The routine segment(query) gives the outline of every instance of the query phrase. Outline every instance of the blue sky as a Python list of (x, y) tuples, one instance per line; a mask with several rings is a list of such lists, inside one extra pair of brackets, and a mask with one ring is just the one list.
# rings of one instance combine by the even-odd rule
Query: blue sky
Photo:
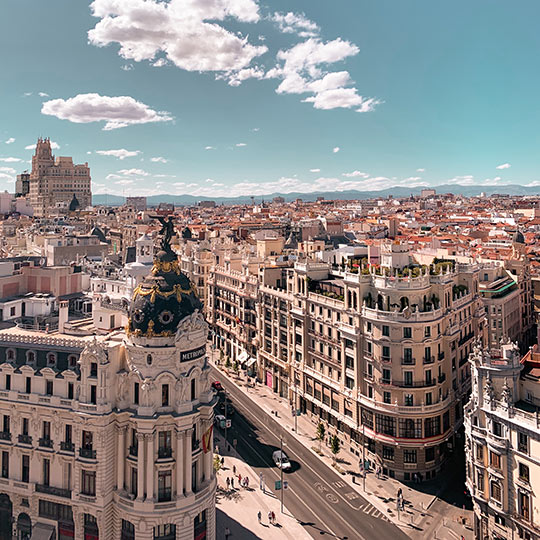
[(538, 103), (540, 34), (537, 29), (540, 7), (537, 0), (515, 3), (499, 0), (438, 2), (419, 0), (258, 1), (254, 0), (102, 0), (91, 2), (66, 0), (8, 0), (0, 6), (0, 189), (13, 189), (13, 176), (27, 167), (37, 136), (48, 136), (59, 145), (55, 155), (71, 155), (76, 162), (89, 162), (95, 193), (139, 194), (260, 195), (275, 192), (384, 188), (395, 185), (410, 186), (458, 183), (467, 185), (540, 184), (538, 167), (540, 114)]

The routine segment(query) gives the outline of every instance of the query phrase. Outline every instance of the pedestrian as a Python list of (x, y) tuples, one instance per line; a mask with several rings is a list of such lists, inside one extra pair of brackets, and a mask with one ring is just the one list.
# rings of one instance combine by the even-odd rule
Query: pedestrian
[(233, 474), (236, 475), (236, 467), (237, 466), (233, 465)]
[(234, 477), (231, 477), (231, 488), (234, 489)]
[(272, 522), (272, 513), (270, 510), (268, 513), (268, 520), (271, 525)]
[(274, 511), (271, 512), (272, 518), (272, 524), (275, 524), (275, 515)]
[(224, 457), (222, 457), (221, 460), (221, 465), (224, 466)]
[(229, 490), (230, 486), (230, 479), (228, 476), (226, 479), (227, 490)]
[(246, 488), (249, 488), (249, 477), (246, 476), (245, 479)]
[(262, 515), (261, 511), (259, 510), (257, 515), (258, 519), (258, 522), (261, 523)]
[(231, 534), (230, 530), (227, 526), (225, 529), (225, 539), (228, 540)]
[(240, 473), (239, 472), (238, 477), (239, 486), (242, 486), (242, 477)]

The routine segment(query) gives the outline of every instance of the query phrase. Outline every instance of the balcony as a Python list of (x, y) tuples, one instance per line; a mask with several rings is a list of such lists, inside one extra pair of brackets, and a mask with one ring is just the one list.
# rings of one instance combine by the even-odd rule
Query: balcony
[(20, 434), (18, 437), (18, 442), (24, 444), (32, 444), (32, 436), (31, 436), (27, 434)]
[(408, 381), (410, 380), (400, 381), (392, 380), (392, 383), (388, 382), (385, 384), (390, 384), (397, 387), (406, 388), (419, 388), (435, 386), (436, 384), (436, 379), (429, 379), (431, 380), (417, 381)]
[(158, 502), (167, 502), (171, 501), (171, 488), (163, 488), (158, 490)]
[(411, 366), (416, 364), (416, 359), (411, 357), (404, 357), (406, 358), (401, 358), (401, 365), (407, 365)]
[(52, 448), (53, 446), (53, 441), (49, 438), (47, 438), (43, 437), (38, 440), (38, 445), (41, 447)]
[(64, 451), (70, 452), (74, 452), (74, 444), (73, 442), (65, 441), (61, 441), (60, 445), (60, 449)]
[(438, 360), (440, 361), (444, 359), (445, 355), (444, 351), (438, 353)]
[(11, 441), (11, 433), (9, 432), (0, 432), (0, 440), (9, 441)]
[(425, 356), (423, 359), (423, 363), (424, 365), (429, 364), (433, 364), (435, 361), (435, 357), (433, 356)]
[(36, 484), (35, 487), (36, 492), (44, 493), (60, 497), (71, 499), (71, 490), (55, 487), (50, 486), (42, 484)]
[(159, 447), (158, 450), (158, 458), (171, 458), (172, 456), (172, 448), (170, 447)]
[(128, 450), (129, 454), (130, 455), (135, 457), (138, 456), (138, 446), (136, 445), (131, 445)]
[(81, 448), (80, 447), (79, 452), (80, 457), (88, 459), (96, 459), (96, 450), (94, 450), (90, 448)]
[(443, 383), (446, 379), (446, 374), (442, 373), (444, 374), (439, 375), (438, 378), (438, 383)]

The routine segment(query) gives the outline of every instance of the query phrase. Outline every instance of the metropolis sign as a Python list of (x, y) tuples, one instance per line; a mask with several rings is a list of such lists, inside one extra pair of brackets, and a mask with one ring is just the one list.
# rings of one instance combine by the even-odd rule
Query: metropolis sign
[(193, 350), (188, 351), (184, 351), (180, 353), (180, 362), (183, 362), (190, 361), (205, 355), (206, 351), (206, 345), (200, 347)]

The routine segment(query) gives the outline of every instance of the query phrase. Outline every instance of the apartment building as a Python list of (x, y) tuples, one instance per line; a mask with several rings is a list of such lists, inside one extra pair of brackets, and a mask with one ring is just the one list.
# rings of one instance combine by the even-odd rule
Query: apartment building
[(156, 254), (152, 271), (136, 288), (131, 304), (126, 332), (113, 332), (104, 337), (73, 338), (61, 334), (51, 335), (14, 328), (0, 331), (0, 538), (11, 538), (12, 523), (18, 538), (69, 539), (174, 540), (215, 539), (215, 498), (216, 484), (212, 461), (212, 434), (214, 395), (209, 383), (209, 368), (205, 359), (208, 329), (200, 311), (200, 303), (179, 267), (176, 257), (169, 249)]
[(404, 480), (433, 478), (455, 444), (454, 435), (462, 423), (462, 411), (470, 390), (470, 371), (467, 360), (475, 336), (485, 339), (485, 313), (478, 291), (478, 266), (457, 264), (453, 261), (440, 261), (428, 266), (416, 264), (406, 245), (383, 244), (380, 266), (369, 266), (364, 261), (348, 270), (338, 270), (330, 264), (308, 260), (296, 263), (292, 269), (263, 270), (259, 293), (259, 346), (258, 367), (260, 380), (282, 395), (287, 392), (298, 408), (316, 421), (321, 420), (359, 455), (362, 438), (366, 443), (367, 457), (371, 463), (381, 465), (385, 474)]
[(540, 487), (540, 471), (537, 457), (540, 451), (540, 438), (538, 410), (540, 403), (540, 354), (536, 348), (522, 356), (517, 345), (506, 341), (495, 348), (487, 349), (476, 347), (470, 357), (472, 372), (472, 392), (465, 416), (467, 488), (472, 496), (475, 516), (474, 523), (475, 539), (522, 539), (531, 540), (540, 538), (540, 515), (538, 507), (538, 495)]

